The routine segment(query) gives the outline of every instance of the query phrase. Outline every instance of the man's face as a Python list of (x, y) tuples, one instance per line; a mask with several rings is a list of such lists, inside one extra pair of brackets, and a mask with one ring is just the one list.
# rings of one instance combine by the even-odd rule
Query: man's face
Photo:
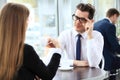
[(89, 13), (84, 11), (84, 12), (77, 9), (73, 17), (74, 19), (73, 18), (74, 22), (74, 27), (77, 32), (81, 32), (81, 33), (85, 32), (85, 25), (87, 21), (86, 18), (88, 18), (89, 14)]

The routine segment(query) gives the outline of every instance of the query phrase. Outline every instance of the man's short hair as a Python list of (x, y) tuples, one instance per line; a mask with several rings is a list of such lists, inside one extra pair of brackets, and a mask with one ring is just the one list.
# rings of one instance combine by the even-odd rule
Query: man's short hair
[(107, 11), (106, 16), (106, 17), (110, 17), (116, 14), (118, 17), (120, 14), (118, 10), (114, 8), (111, 8)]
[(89, 14), (88, 18), (91, 19), (93, 19), (95, 11), (94, 5), (93, 7), (92, 5), (88, 3), (88, 4), (81, 3), (76, 6), (76, 7), (78, 10), (88, 12)]

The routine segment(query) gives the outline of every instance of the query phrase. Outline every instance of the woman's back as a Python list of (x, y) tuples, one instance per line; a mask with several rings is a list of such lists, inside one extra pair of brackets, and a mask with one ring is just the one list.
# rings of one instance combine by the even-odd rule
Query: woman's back
[(53, 58), (52, 56), (50, 63), (49, 62), (48, 66), (45, 65), (39, 57), (33, 48), (33, 47), (27, 44), (25, 44), (24, 49), (24, 53), (23, 64), (21, 68), (20, 69), (17, 74), (18, 78), (15, 80), (34, 80), (34, 79), (36, 75), (43, 80), (52, 80), (52, 79), (55, 75), (59, 65), (60, 59), (61, 56), (58, 54), (57, 53), (53, 54)]

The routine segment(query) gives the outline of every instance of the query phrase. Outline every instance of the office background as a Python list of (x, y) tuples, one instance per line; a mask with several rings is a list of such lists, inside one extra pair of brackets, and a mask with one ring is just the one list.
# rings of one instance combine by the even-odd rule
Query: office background
[[(81, 2), (82, 3), (90, 3), (95, 6), (96, 11), (95, 14), (95, 18), (94, 16), (95, 21), (97, 21), (105, 17), (106, 12), (108, 9), (113, 7), (118, 9), (120, 12), (120, 4), (119, 6), (120, 0), (0, 0), (0, 8), (7, 2), (16, 2), (21, 3), (25, 5), (29, 8), (31, 13), (30, 16), (30, 20), (31, 20), (29, 25), (28, 28), (26, 36), (26, 43), (28, 43), (34, 46), (34, 47), (40, 56), (43, 56), (44, 50), (45, 52), (45, 46), (44, 48), (45, 43), (45, 39), (49, 36), (54, 37), (52, 38), (57, 38), (60, 32), (64, 30), (69, 29), (73, 27), (72, 14), (74, 13), (76, 5)], [(120, 35), (120, 19), (119, 19), (116, 25), (117, 27), (117, 35)]]

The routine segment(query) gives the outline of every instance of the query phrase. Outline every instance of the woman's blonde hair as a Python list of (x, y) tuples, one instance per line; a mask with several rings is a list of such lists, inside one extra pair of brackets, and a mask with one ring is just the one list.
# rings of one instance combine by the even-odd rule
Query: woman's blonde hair
[(14, 75), (15, 75), (16, 71), (18, 71), (22, 64), (23, 60), (23, 52), (24, 46), (25, 34), (27, 25), (27, 21), (29, 14), (29, 10), (24, 5), (16, 3), (7, 3), (2, 9), (0, 12), (0, 80), (12, 80)]

